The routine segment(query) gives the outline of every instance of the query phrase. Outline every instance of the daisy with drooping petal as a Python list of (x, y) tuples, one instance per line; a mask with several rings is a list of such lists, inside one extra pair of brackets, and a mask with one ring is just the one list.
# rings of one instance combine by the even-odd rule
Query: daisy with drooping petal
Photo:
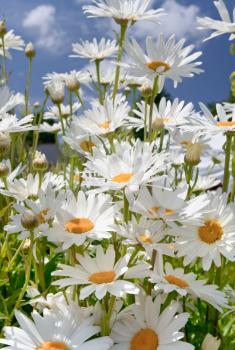
[(48, 231), (43, 233), (49, 241), (59, 244), (62, 243), (64, 251), (74, 244), (79, 246), (85, 242), (86, 238), (97, 239), (110, 238), (110, 233), (115, 229), (113, 228), (114, 222), (114, 206), (112, 206), (111, 196), (102, 194), (96, 196), (91, 194), (87, 196), (81, 190), (76, 197), (72, 192), (67, 192), (67, 198), (62, 207), (56, 212), (54, 224)]
[(182, 224), (184, 226), (174, 228), (172, 233), (176, 238), (176, 245), (179, 257), (184, 257), (184, 264), (187, 265), (194, 261), (198, 258), (202, 258), (202, 265), (204, 270), (209, 271), (213, 261), (218, 268), (221, 264), (221, 255), (225, 256), (230, 261), (235, 261), (235, 210), (234, 203), (227, 204), (227, 194), (221, 194), (221, 190), (216, 192), (209, 192), (194, 198), (187, 204), (178, 219)]
[(34, 115), (28, 115), (20, 119), (18, 119), (16, 115), (12, 115), (7, 113), (1, 115), (0, 124), (0, 132), (13, 133), (22, 132), (26, 132), (32, 130), (37, 130), (37, 126), (34, 126), (33, 123)]
[(14, 30), (9, 30), (4, 36), (4, 46), (5, 50), (3, 50), (2, 43), (0, 45), (0, 55), (3, 56), (4, 56), (4, 51), (7, 58), (12, 58), (12, 57), (9, 51), (11, 49), (22, 51), (24, 46), (25, 45), (23, 40), (21, 37), (14, 34)]
[(24, 96), (19, 93), (18, 93), (15, 95), (12, 94), (9, 89), (6, 85), (0, 87), (0, 115), (4, 115), (5, 113), (9, 112), (15, 108), (16, 106), (24, 104)]
[(113, 327), (110, 335), (114, 342), (113, 350), (144, 350), (142, 349), (151, 350), (193, 350), (194, 346), (181, 340), (184, 336), (184, 334), (178, 330), (184, 327), (188, 319), (189, 315), (188, 313), (184, 313), (176, 315), (176, 313), (179, 308), (179, 304), (174, 302), (160, 313), (161, 303), (158, 296), (153, 302), (151, 296), (147, 296), (139, 305), (132, 305), (132, 314), (130, 315), (123, 314), (123, 317), (119, 317)]
[(87, 58), (93, 61), (96, 60), (102, 60), (105, 58), (113, 56), (117, 53), (118, 48), (117, 45), (116, 40), (113, 40), (102, 38), (99, 43), (95, 37), (92, 41), (93, 42), (85, 41), (81, 41), (81, 43), (76, 43), (72, 44), (74, 54), (69, 57), (74, 57)]
[(173, 34), (166, 42), (162, 34), (160, 34), (156, 43), (151, 37), (146, 37), (146, 55), (134, 38), (125, 43), (124, 47), (132, 62), (126, 64), (130, 73), (136, 76), (144, 77), (145, 76), (152, 80), (159, 76), (163, 78), (171, 78), (174, 82), (174, 86), (176, 87), (178, 83), (182, 82), (182, 79), (186, 77), (191, 77), (202, 72), (198, 67), (202, 62), (193, 62), (203, 53), (199, 52), (191, 53), (194, 48), (194, 45), (183, 47), (185, 40), (183, 39), (178, 42), (177, 43)]
[(110, 17), (114, 19), (118, 24), (127, 24), (131, 25), (138, 21), (142, 20), (151, 21), (156, 23), (160, 23), (159, 20), (165, 13), (163, 9), (151, 10), (147, 9), (150, 3), (150, 0), (92, 0), (95, 5), (88, 5), (83, 7), (84, 12), (90, 14), (90, 17)]
[(93, 348), (97, 350), (108, 350), (112, 345), (112, 340), (108, 337), (96, 337), (100, 332), (100, 327), (93, 325), (93, 318), (83, 319), (78, 311), (77, 318), (68, 306), (62, 312), (59, 310), (55, 310), (42, 316), (34, 310), (32, 314), (33, 321), (31, 320), (19, 311), (15, 311), (15, 316), (19, 324), (20, 328), (16, 327), (4, 327), (4, 334), (5, 338), (0, 338), (0, 343), (6, 345), (5, 349), (14, 350), (21, 350), (22, 348), (30, 350), (66, 350), (70, 349), (81, 350), (89, 350)]
[(162, 261), (162, 257), (158, 254), (154, 270), (150, 272), (150, 279), (152, 283), (156, 283), (155, 288), (158, 289), (163, 290), (164, 293), (170, 293), (174, 291), (178, 293), (182, 296), (189, 294), (195, 298), (199, 298), (205, 301), (210, 304), (214, 307), (221, 312), (223, 307), (227, 307), (228, 306), (226, 297), (224, 293), (218, 290), (218, 286), (206, 284), (207, 281), (204, 279), (197, 279), (197, 275), (191, 272), (186, 274), (185, 273), (183, 268), (173, 268), (171, 264), (167, 262), (163, 270)]
[(141, 185), (152, 183), (157, 177), (157, 173), (161, 172), (165, 169), (167, 156), (165, 153), (156, 153), (154, 150), (156, 144), (143, 143), (138, 139), (132, 147), (128, 142), (119, 143), (115, 143), (115, 153), (110, 155), (106, 155), (103, 153), (95, 150), (93, 156), (89, 156), (89, 160), (86, 164), (86, 173), (84, 177), (84, 183), (88, 186), (96, 186), (98, 191), (127, 189), (131, 191), (137, 191)]
[[(80, 290), (80, 298), (83, 299), (94, 293), (99, 300), (104, 298), (104, 297), (108, 292), (112, 295), (119, 297), (123, 297), (126, 294), (138, 294), (139, 288), (134, 284), (120, 278), (128, 271), (129, 275), (133, 278), (132, 271), (133, 269), (135, 273), (135, 278), (142, 277), (143, 272), (143, 268), (139, 269), (134, 269), (136, 267), (128, 268), (128, 263), (130, 258), (130, 254), (127, 254), (115, 263), (115, 251), (113, 246), (109, 245), (105, 253), (101, 246), (97, 246), (96, 251), (96, 257), (92, 258), (86, 253), (83, 255), (77, 255), (77, 259), (80, 264), (73, 267), (61, 264), (59, 266), (61, 270), (53, 272), (53, 275), (58, 276), (66, 276), (66, 278), (55, 281), (53, 284), (63, 287), (74, 285), (88, 285)], [(144, 278), (146, 275), (146, 269), (144, 269)]]
[(197, 29), (200, 29), (213, 30), (213, 33), (207, 38), (203, 40), (205, 41), (213, 38), (227, 33), (230, 34), (229, 40), (231, 40), (235, 39), (235, 7), (233, 13), (233, 18), (231, 19), (230, 15), (223, 0), (219, 0), (213, 2), (216, 7), (220, 16), (220, 20), (215, 20), (208, 17), (200, 18), (199, 16), (197, 19), (199, 25), (201, 26)]

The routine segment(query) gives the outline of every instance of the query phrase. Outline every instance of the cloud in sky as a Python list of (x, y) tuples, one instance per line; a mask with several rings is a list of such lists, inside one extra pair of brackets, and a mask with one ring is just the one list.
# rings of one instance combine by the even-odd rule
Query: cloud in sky
[(34, 34), (36, 38), (36, 46), (46, 49), (52, 52), (58, 50), (62, 46), (63, 42), (64, 33), (62, 29), (58, 28), (58, 25), (56, 15), (56, 8), (52, 5), (46, 4), (44, 5), (40, 5), (34, 8), (30, 11), (26, 13), (25, 17), (22, 23), (23, 27), (28, 29), (32, 29)]

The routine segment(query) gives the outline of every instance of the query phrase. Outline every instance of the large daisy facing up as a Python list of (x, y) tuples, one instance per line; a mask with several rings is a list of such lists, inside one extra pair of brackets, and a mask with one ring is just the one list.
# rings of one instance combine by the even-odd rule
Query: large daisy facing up
[(101, 152), (95, 151), (93, 155), (89, 157), (89, 160), (86, 164), (86, 174), (84, 174), (84, 185), (97, 187), (96, 191), (128, 189), (130, 191), (137, 191), (141, 185), (150, 184), (157, 178), (157, 174), (165, 170), (167, 155), (164, 153), (157, 153), (155, 150), (155, 144), (143, 143), (138, 139), (132, 147), (128, 142), (119, 143), (121, 144), (115, 143), (115, 153), (110, 155), (106, 155)]
[(79, 246), (85, 242), (86, 238), (97, 239), (110, 238), (110, 234), (113, 230), (114, 218), (114, 206), (112, 206), (112, 201), (110, 195), (100, 194), (96, 196), (91, 194), (87, 196), (81, 190), (76, 197), (72, 192), (67, 192), (67, 199), (64, 204), (56, 213), (53, 225), (44, 235), (46, 235), (48, 240), (57, 244), (63, 244), (63, 250), (67, 249), (74, 244)]
[(213, 261), (217, 267), (221, 266), (221, 255), (230, 261), (235, 261), (235, 208), (233, 203), (227, 205), (227, 194), (221, 194), (219, 190), (218, 192), (209, 192), (192, 199), (182, 212), (182, 216), (177, 219), (184, 225), (180, 227), (175, 226), (172, 233), (176, 238), (176, 245), (179, 257), (184, 257), (184, 264), (187, 265), (194, 261), (198, 258), (202, 258), (202, 265), (204, 270), (209, 270)]
[(222, 311), (222, 308), (228, 306), (226, 297), (224, 293), (218, 290), (218, 286), (206, 284), (207, 281), (204, 279), (197, 279), (197, 277), (193, 272), (185, 273), (183, 268), (173, 268), (171, 264), (167, 262), (163, 270), (162, 261), (162, 257), (158, 254), (154, 270), (150, 272), (150, 279), (152, 283), (156, 283), (155, 288), (161, 290), (165, 293), (170, 293), (174, 291), (178, 293), (182, 296), (189, 294), (195, 298), (199, 298), (205, 301), (213, 306), (220, 311)]
[(177, 43), (173, 34), (166, 42), (164, 36), (160, 34), (156, 43), (151, 37), (146, 37), (146, 54), (134, 38), (126, 42), (124, 46), (130, 60), (130, 63), (127, 64), (129, 73), (138, 76), (143, 77), (145, 76), (152, 80), (159, 76), (163, 79), (170, 78), (174, 83), (175, 88), (178, 83), (182, 82), (182, 79), (186, 77), (192, 77), (196, 74), (203, 72), (203, 71), (197, 67), (202, 63), (194, 61), (201, 56), (202, 52), (198, 52), (192, 53), (194, 45), (183, 47), (186, 40), (182, 39)]
[(66, 277), (52, 283), (61, 287), (65, 287), (73, 285), (84, 285), (80, 292), (80, 299), (85, 299), (93, 293), (100, 301), (109, 292), (110, 294), (118, 297), (122, 297), (126, 294), (139, 294), (139, 288), (133, 283), (121, 278), (127, 271), (127, 278), (143, 278), (147, 276), (147, 266), (142, 264), (129, 268), (128, 267), (128, 263), (130, 259), (130, 254), (127, 254), (115, 263), (115, 251), (113, 246), (110, 244), (105, 253), (101, 246), (97, 246), (96, 251), (96, 257), (92, 258), (86, 253), (83, 255), (77, 255), (77, 259), (80, 264), (73, 267), (67, 265), (61, 264), (59, 266), (61, 270), (53, 272), (53, 276), (62, 276)]
[(110, 335), (115, 343), (111, 350), (189, 350), (193, 350), (194, 346), (181, 340), (185, 335), (179, 330), (184, 327), (187, 322), (189, 315), (188, 313), (183, 313), (176, 315), (179, 305), (176, 301), (160, 312), (161, 305), (160, 298), (157, 298), (153, 301), (151, 297), (147, 296), (145, 300), (141, 300), (141, 305), (133, 305), (132, 310), (132, 315), (127, 315), (123, 314), (123, 317), (120, 317), (114, 325)]
[(118, 48), (117, 45), (116, 40), (113, 40), (102, 38), (99, 43), (95, 37), (91, 42), (87, 41), (81, 41), (81, 43), (76, 43), (72, 44), (72, 46), (74, 54), (69, 57), (73, 57), (86, 58), (92, 60), (102, 60), (108, 57), (114, 56), (117, 52)]
[(104, 17), (113, 18), (117, 24), (127, 24), (131, 25), (138, 21), (142, 20), (151, 21), (156, 23), (160, 23), (159, 20), (165, 13), (163, 9), (151, 10), (147, 9), (150, 3), (150, 0), (92, 0), (95, 5), (89, 5), (83, 6), (84, 13), (89, 13), (90, 17)]
[[(5, 349), (14, 350), (20, 350), (23, 348), (29, 350), (66, 350), (71, 349), (88, 350), (92, 349), (101, 350), (108, 350), (112, 345), (112, 340), (108, 337), (99, 337), (100, 327), (93, 325), (93, 318), (81, 319), (78, 317), (74, 317), (74, 313), (68, 307), (63, 309), (63, 313), (59, 310), (55, 310), (42, 316), (37, 312), (35, 310), (32, 314), (33, 321), (20, 312), (15, 310), (15, 315), (20, 327), (4, 327), (4, 334), (5, 338), (0, 338), (0, 343), (6, 345)], [(98, 338), (94, 338), (95, 335)]]
[(199, 16), (197, 19), (199, 25), (200, 25), (199, 29), (213, 30), (212, 34), (207, 38), (203, 40), (205, 41), (213, 38), (227, 33), (230, 34), (229, 40), (231, 40), (235, 39), (235, 11), (233, 11), (233, 18), (231, 18), (227, 8), (223, 0), (214, 1), (214, 3), (216, 7), (220, 16), (220, 20), (215, 20), (211, 18), (207, 17), (200, 18)]

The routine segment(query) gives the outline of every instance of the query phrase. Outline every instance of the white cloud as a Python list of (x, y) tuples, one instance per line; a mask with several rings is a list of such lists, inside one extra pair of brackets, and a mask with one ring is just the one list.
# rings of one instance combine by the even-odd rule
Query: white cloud
[(63, 30), (60, 29), (56, 23), (56, 8), (51, 5), (39, 5), (28, 12), (23, 20), (22, 24), (24, 28), (32, 29), (34, 34), (36, 37), (36, 46), (46, 49), (50, 51), (56, 51), (62, 46), (64, 34)]
[(147, 37), (145, 36), (150, 35), (155, 38), (159, 32), (163, 32), (167, 36), (174, 34), (180, 39), (184, 37), (188, 39), (188, 38), (193, 39), (200, 37), (201, 33), (195, 28), (197, 27), (196, 18), (200, 12), (200, 7), (196, 5), (191, 5), (185, 6), (179, 3), (175, 0), (164, 0), (161, 6), (166, 10), (167, 15), (161, 19), (162, 24), (158, 25), (148, 22), (140, 22), (135, 25), (132, 33), (136, 36), (140, 38)]

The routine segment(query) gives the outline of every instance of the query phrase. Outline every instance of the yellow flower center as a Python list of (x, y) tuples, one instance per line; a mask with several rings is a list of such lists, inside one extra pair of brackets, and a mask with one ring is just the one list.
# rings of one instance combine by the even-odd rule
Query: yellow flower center
[(114, 182), (121, 183), (125, 183), (130, 181), (133, 175), (133, 173), (121, 173), (117, 175), (112, 178), (113, 183)]
[(228, 127), (235, 126), (235, 121), (232, 121), (228, 122), (230, 121), (225, 122), (221, 121), (222, 122), (217, 122), (217, 126)]
[(164, 214), (167, 216), (175, 214), (173, 213), (175, 212), (171, 209), (167, 208), (164, 210)]
[(43, 224), (47, 222), (46, 221), (45, 217), (47, 214), (49, 210), (48, 208), (44, 209), (37, 215), (37, 216), (39, 224)]
[(151, 215), (154, 215), (158, 213), (160, 209), (160, 206), (157, 206), (153, 207), (148, 210)]
[(80, 234), (85, 233), (93, 229), (94, 227), (94, 225), (90, 219), (86, 218), (74, 218), (76, 219), (72, 219), (66, 223), (65, 227), (68, 232), (76, 234)]
[(37, 349), (38, 350), (69, 350), (69, 349), (65, 343), (61, 342), (44, 342), (44, 343), (40, 345)]
[(89, 280), (90, 281), (93, 283), (97, 284), (112, 283), (116, 276), (115, 272), (111, 271), (106, 271), (108, 272), (102, 272), (92, 273), (94, 274), (90, 275)]
[(158, 340), (158, 335), (151, 329), (147, 328), (145, 329), (141, 329), (131, 340), (130, 349), (133, 350), (157, 350), (159, 341)]
[(163, 68), (163, 72), (165, 72), (169, 70), (170, 68), (170, 66), (166, 63), (162, 61), (151, 61), (146, 64), (148, 68), (154, 71), (155, 71), (160, 68)]
[(173, 284), (181, 288), (188, 288), (189, 286), (187, 282), (183, 280), (172, 275), (166, 275), (164, 278), (171, 284)]
[(74, 174), (74, 181), (76, 182), (80, 182), (81, 178), (80, 175), (76, 174), (75, 176)]
[(203, 226), (199, 227), (198, 232), (198, 234), (201, 240), (206, 243), (210, 244), (214, 243), (218, 240), (223, 236), (223, 229), (221, 225), (218, 221), (214, 220), (209, 220), (205, 222)]
[(101, 128), (105, 129), (109, 129), (110, 123), (111, 122), (107, 121), (101, 124), (100, 125)]
[(153, 242), (150, 236), (150, 235), (144, 233), (142, 234), (138, 237), (138, 238), (140, 242), (148, 244), (152, 244)]
[(87, 152), (91, 153), (94, 146), (95, 148), (96, 144), (91, 141), (87, 140), (85, 140), (81, 142), (80, 145), (81, 149), (85, 152)]

